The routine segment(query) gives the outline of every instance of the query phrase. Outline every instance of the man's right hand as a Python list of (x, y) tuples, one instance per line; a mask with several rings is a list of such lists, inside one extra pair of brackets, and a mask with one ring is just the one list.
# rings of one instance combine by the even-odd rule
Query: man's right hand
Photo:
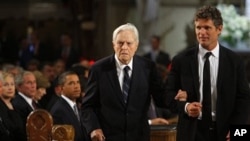
[(150, 119), (151, 121), (151, 125), (168, 125), (169, 123), (166, 119), (162, 118), (153, 118), (155, 119)]
[(197, 102), (191, 102), (193, 103), (189, 103), (186, 108), (188, 115), (192, 117), (198, 117), (200, 115), (202, 106), (201, 103)]
[(91, 140), (94, 141), (105, 141), (105, 137), (103, 133), (102, 129), (95, 129), (97, 130), (93, 130), (91, 133)]

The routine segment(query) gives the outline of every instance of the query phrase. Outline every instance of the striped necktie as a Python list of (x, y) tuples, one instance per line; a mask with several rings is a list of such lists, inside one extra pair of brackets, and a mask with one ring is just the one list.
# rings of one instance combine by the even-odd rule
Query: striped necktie
[(128, 72), (130, 68), (128, 67), (130, 66), (126, 66), (123, 70), (124, 70), (124, 74), (123, 83), (122, 91), (125, 104), (126, 102), (127, 104), (127, 99), (130, 87), (130, 78)]

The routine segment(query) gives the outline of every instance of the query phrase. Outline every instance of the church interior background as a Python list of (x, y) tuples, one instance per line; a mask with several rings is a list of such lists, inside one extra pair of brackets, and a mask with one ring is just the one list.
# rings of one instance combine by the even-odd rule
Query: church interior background
[[(129, 22), (134, 24), (138, 27), (140, 34), (140, 46), (137, 54), (143, 54), (149, 50), (149, 37), (153, 34), (158, 34), (161, 38), (161, 49), (169, 53), (172, 57), (182, 50), (195, 44), (196, 41), (193, 29), (193, 17), (197, 8), (207, 4), (216, 6), (221, 5), (230, 5), (234, 7), (238, 15), (250, 19), (250, 0), (174, 0), (176, 1), (169, 0), (21, 0), (0, 0), (0, 39), (10, 38), (13, 42), (18, 42), (23, 36), (28, 35), (35, 30), (38, 34), (40, 39), (54, 48), (59, 47), (59, 36), (64, 32), (68, 32), (73, 35), (74, 47), (85, 57), (91, 59), (96, 60), (113, 53), (112, 44), (112, 31), (119, 25)], [(239, 53), (244, 59), (247, 68), (249, 81), (250, 79), (250, 39), (245, 39), (246, 46), (242, 49), (238, 49), (236, 44), (232, 49)], [(250, 21), (247, 28), (249, 37)]]

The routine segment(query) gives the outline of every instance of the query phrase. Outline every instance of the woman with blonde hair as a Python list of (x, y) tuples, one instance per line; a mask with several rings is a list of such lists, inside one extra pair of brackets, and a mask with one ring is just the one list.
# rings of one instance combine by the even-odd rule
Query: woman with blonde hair
[[(46, 88), (47, 89), (49, 86), (50, 88), (50, 83), (48, 79), (39, 71), (34, 71), (33, 73), (36, 79), (37, 87), (37, 91), (35, 97), (34, 95), (34, 99), (40, 107), (42, 106), (39, 103), (39, 99), (40, 101), (42, 97), (47, 94)], [(45, 107), (41, 107), (43, 108), (45, 108)]]
[(11, 102), (15, 95), (15, 86), (14, 77), (12, 74), (4, 72), (3, 71), (0, 75), (0, 114), (2, 126), (4, 130), (4, 134), (0, 134), (0, 140), (9, 141), (27, 141), (25, 131), (23, 125), (20, 115), (15, 111)]

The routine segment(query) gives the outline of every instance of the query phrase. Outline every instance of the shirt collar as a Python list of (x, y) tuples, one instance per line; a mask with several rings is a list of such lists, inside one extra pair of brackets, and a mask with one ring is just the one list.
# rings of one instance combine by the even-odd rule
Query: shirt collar
[(132, 65), (133, 67), (133, 57), (131, 60), (129, 63), (130, 64), (125, 65), (127, 64), (122, 64), (119, 60), (116, 54), (115, 55), (116, 65), (121, 71), (125, 66), (129, 66), (130, 70), (134, 69), (133, 68)]
[(60, 96), (65, 100), (66, 100), (67, 103), (73, 108), (76, 103), (71, 100), (67, 97), (63, 95)]
[(199, 44), (199, 54), (202, 56), (206, 56), (204, 55), (208, 52), (211, 52), (214, 57), (218, 58), (219, 56), (219, 45), (217, 41), (217, 44), (215, 48), (213, 50), (209, 51), (204, 48)]
[(30, 105), (32, 105), (32, 98), (28, 97), (24, 94), (20, 92), (18, 92), (19, 95), (24, 98), (26, 102)]

